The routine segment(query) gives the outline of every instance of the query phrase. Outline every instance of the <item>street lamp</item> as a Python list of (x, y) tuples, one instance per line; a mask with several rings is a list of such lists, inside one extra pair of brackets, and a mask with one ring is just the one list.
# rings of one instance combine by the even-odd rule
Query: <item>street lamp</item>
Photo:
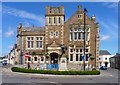
[(86, 16), (87, 10), (88, 9), (84, 8), (84, 61), (83, 59), (84, 70), (85, 72), (85, 56), (86, 58), (85, 53), (86, 49), (85, 44), (85, 40), (86, 42), (85, 36), (86, 24)]
[(63, 43), (61, 46), (62, 55), (63, 54), (65, 54), (66, 49), (67, 51), (67, 45), (66, 47)]
[(23, 55), (22, 50), (22, 32), (21, 30), (20, 37), (20, 64), (24, 63), (22, 61), (22, 53)]

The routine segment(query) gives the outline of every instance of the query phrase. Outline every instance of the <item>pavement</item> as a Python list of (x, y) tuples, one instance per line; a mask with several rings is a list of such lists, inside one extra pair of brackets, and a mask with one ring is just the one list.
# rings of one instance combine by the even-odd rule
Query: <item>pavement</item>
[(99, 75), (54, 75), (44, 74), (40, 74), (24, 73), (12, 72), (10, 69), (10, 67), (3, 67), (2, 70), (2, 82), (5, 83), (54, 83), (58, 84), (63, 83), (118, 83), (118, 71), (119, 70), (110, 68), (107, 70), (101, 70), (101, 74)]

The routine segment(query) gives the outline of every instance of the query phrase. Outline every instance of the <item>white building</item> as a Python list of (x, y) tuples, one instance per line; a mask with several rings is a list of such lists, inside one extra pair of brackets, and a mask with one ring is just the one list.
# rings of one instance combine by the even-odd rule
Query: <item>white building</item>
[(16, 45), (16, 43), (11, 51), (10, 50), (9, 57), (9, 64), (14, 65), (15, 65), (16, 61), (17, 52)]
[(100, 50), (99, 63), (100, 66), (103, 66), (110, 67), (110, 60), (109, 59), (115, 55), (111, 55), (107, 50)]

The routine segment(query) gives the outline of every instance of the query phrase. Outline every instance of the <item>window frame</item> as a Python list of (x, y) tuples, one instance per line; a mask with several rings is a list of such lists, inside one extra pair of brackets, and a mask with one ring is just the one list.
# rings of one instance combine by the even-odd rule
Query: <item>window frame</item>
[(34, 47), (34, 37), (33, 36), (31, 37), (27, 37), (27, 41), (26, 42), (27, 44), (26, 45), (27, 49), (33, 49)]
[(29, 61), (31, 61), (31, 57), (29, 55), (28, 60)]
[(34, 60), (35, 62), (39, 60), (38, 59), (35, 55)]
[(58, 21), (59, 25), (61, 22), (61, 18), (59, 16)]
[(51, 17), (49, 17), (49, 24), (51, 24)]
[(53, 38), (54, 36), (54, 32), (52, 30), (50, 33), (50, 38)]
[[(70, 54), (70, 62), (73, 62), (73, 54)], [(71, 57), (71, 55), (72, 55), (72, 56)]]
[(59, 36), (59, 32), (58, 31), (54, 32), (57, 33), (55, 35), (57, 39)]
[(76, 62), (80, 61), (79, 60), (79, 54), (76, 54)]
[(56, 22), (56, 18), (54, 16), (54, 25)]

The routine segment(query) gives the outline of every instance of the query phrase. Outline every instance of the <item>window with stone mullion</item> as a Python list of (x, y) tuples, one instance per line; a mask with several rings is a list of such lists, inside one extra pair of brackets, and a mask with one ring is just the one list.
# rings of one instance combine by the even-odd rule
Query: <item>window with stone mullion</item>
[(80, 54), (80, 61), (82, 61), (82, 54)]
[(36, 48), (39, 48), (39, 41), (36, 41)]
[(74, 40), (77, 40), (77, 32), (74, 32)]
[(27, 42), (28, 46), (26, 47), (31, 48), (33, 48), (34, 44), (33, 46), (34, 42), (34, 38), (32, 37), (28, 37), (28, 41)]
[(34, 61), (37, 61), (37, 57), (34, 57)]
[(80, 60), (79, 59), (79, 57), (77, 53), (76, 55), (76, 61)]
[(74, 33), (70, 32), (70, 41), (74, 40), (73, 39), (73, 34)]
[(81, 32), (78, 32), (78, 40), (82, 39), (81, 38)]
[(40, 41), (39, 44), (40, 44), (40, 48), (42, 48), (42, 41)]
[(73, 61), (73, 54), (70, 54), (70, 61)]
[(30, 41), (26, 41), (28, 42), (28, 46), (26, 47), (30, 48)]
[(88, 61), (88, 55), (87, 53), (85, 57), (86, 61)]
[(34, 44), (33, 46), (34, 42), (35, 41), (31, 41), (31, 48), (33, 48)]

